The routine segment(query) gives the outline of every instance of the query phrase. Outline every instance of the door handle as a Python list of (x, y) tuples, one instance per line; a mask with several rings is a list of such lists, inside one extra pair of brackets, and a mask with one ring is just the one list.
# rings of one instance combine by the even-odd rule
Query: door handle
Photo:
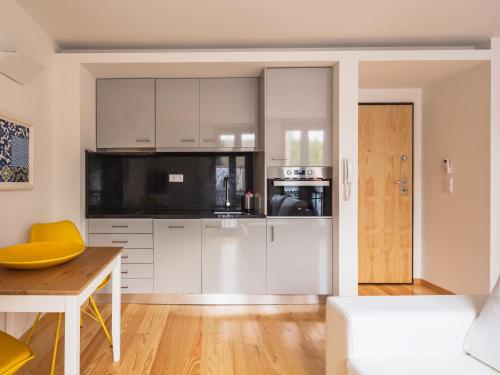
[(128, 225), (112, 225), (112, 228), (128, 228)]
[(195, 142), (195, 139), (184, 139), (186, 138), (179, 140), (182, 142)]
[(275, 238), (275, 232), (274, 227), (272, 224), (270, 227), (271, 233), (271, 237), (270, 241), (273, 242), (274, 242)]
[(393, 182), (396, 184), (402, 185), (407, 184), (407, 183), (406, 179), (400, 179)]
[(128, 243), (128, 240), (113, 240), (112, 243), (120, 244), (124, 244)]
[(185, 228), (185, 225), (169, 225), (168, 227), (171, 229), (181, 229)]
[(151, 142), (151, 139), (147, 138), (138, 138), (137, 137), (136, 142), (143, 142), (147, 143)]

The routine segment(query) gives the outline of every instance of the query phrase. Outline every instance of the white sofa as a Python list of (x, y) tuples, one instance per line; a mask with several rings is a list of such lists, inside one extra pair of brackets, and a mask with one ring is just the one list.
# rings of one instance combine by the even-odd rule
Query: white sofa
[(464, 340), (471, 325), (480, 312), (488, 296), (392, 296), (388, 297), (332, 297), (328, 299), (326, 311), (327, 332), (326, 343), (326, 375), (475, 375), (500, 374), (495, 370), (463, 352)]

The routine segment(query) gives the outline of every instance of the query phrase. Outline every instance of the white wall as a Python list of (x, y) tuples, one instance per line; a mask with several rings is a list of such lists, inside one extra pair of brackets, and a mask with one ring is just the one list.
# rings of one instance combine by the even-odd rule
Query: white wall
[(422, 278), (421, 264), (422, 256), (422, 248), (421, 244), (422, 232), (422, 90), (419, 88), (415, 89), (359, 89), (359, 103), (413, 103), (414, 107), (413, 140), (414, 147), (413, 162), (413, 261), (413, 278)]
[[(490, 287), (490, 100), (490, 63), (485, 63), (423, 89), (423, 141), (422, 145), (423, 163), (423, 204), (422, 221), (423, 225), (422, 252), (422, 278), (457, 293), (481, 293), (488, 292)], [(445, 157), (451, 157), (454, 180), (454, 194), (443, 193), (442, 185), (441, 160)]]
[[(53, 177), (55, 172), (53, 166), (53, 129), (50, 113), (51, 106), (50, 93), (54, 44), (24, 12), (13, 0), (1, 0), (0, 5), (1, 20), (0, 25), (0, 50), (22, 50), (44, 66), (45, 70), (32, 82), (23, 86), (0, 74), (0, 112), (32, 123), (35, 129), (34, 148), (34, 188), (30, 190), (8, 191), (0, 191), (0, 247), (27, 240), (29, 227), (32, 223), (51, 220), (53, 216)], [(24, 315), (20, 315), (20, 319), (16, 321), (15, 331), (19, 333), (24, 324)], [(0, 329), (2, 329), (4, 319), (0, 315)]]

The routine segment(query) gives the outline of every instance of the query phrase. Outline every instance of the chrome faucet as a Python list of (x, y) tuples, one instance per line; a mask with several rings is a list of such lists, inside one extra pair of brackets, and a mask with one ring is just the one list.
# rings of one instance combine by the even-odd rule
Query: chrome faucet
[(225, 175), (224, 180), (225, 198), (224, 205), (227, 209), (228, 208), (232, 205), (231, 204), (229, 200), (229, 180), (228, 182), (229, 177)]

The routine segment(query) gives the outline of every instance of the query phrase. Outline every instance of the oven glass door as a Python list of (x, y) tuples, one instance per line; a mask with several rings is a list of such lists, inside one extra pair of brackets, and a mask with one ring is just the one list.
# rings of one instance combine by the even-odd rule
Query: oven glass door
[(284, 217), (295, 216), (303, 216), (328, 217), (332, 216), (332, 180), (288, 180), (268, 179), (268, 209), (267, 216), (280, 216)]

